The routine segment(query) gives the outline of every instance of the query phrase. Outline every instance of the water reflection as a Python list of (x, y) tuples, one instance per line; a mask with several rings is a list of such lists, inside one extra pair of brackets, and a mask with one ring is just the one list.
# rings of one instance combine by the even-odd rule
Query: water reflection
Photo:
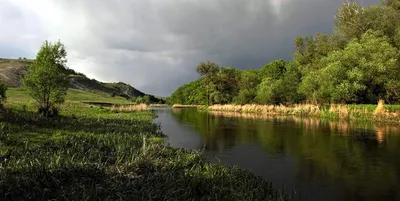
[(238, 165), (266, 178), (275, 183), (284, 184), (288, 189), (300, 191), (302, 199), (327, 200), (400, 200), (400, 161), (400, 148), (400, 127), (392, 125), (356, 124), (343, 121), (331, 122), (313, 118), (305, 118), (266, 116), (260, 116), (253, 114), (247, 114), (212, 112), (208, 113), (187, 109), (175, 109), (170, 111), (170, 117), (180, 125), (190, 125), (190, 130), (196, 134), (188, 134), (188, 127), (184, 126), (186, 131), (174, 136), (196, 138), (197, 147), (206, 147), (205, 155), (211, 158), (217, 156), (225, 163), (231, 165)]

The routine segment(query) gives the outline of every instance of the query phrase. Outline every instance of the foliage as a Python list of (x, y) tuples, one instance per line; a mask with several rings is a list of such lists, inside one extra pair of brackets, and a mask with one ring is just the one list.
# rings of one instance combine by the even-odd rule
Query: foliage
[(46, 40), (37, 54), (36, 58), (30, 67), (29, 72), (24, 78), (23, 81), (24, 87), (28, 90), (31, 97), (37, 101), (39, 112), (45, 116), (49, 116), (56, 115), (58, 110), (56, 104), (60, 104), (64, 102), (64, 98), (68, 89), (69, 81), (65, 72), (67, 59), (66, 58), (67, 54), (64, 45), (59, 42), (53, 44), (47, 41)]
[(208, 103), (206, 89), (205, 91), (204, 87), (206, 84), (204, 79), (200, 79), (193, 82), (184, 85), (180, 87), (170, 96), (169, 101), (170, 105), (177, 104), (181, 104), (192, 105), (190, 104), (197, 105), (204, 104), (204, 105)]
[(212, 80), (213, 80), (220, 69), (219, 65), (209, 61), (205, 62), (203, 62), (198, 65), (197, 64), (196, 71), (199, 75), (203, 76), (205, 84), (203, 85), (206, 91), (207, 99), (207, 105), (209, 105), (211, 96), (210, 93), (212, 93), (210, 90), (212, 84)]
[(4, 83), (0, 82), (0, 109), (2, 108), (4, 103), (7, 98), (7, 94), (6, 93), (8, 88), (7, 87)]
[(286, 70), (286, 62), (282, 60), (277, 60), (272, 62), (271, 62), (263, 67), (261, 70), (262, 76), (268, 78), (270, 78), (276, 80), (281, 78), (285, 72)]
[(150, 98), (150, 96), (149, 95), (145, 95), (144, 97), (143, 95), (143, 102), (148, 105), (149, 104), (151, 103)]
[(211, 76), (217, 74), (219, 70), (219, 66), (213, 62), (207, 61), (208, 62), (203, 62), (198, 65), (196, 69), (196, 72), (202, 76)]
[[(201, 74), (206, 82), (202, 85), (190, 84), (184, 88), (195, 91), (199, 88), (205, 90), (209, 97), (209, 104), (247, 104), (251, 103), (268, 104), (288, 104), (308, 102), (317, 104), (334, 103), (352, 103), (375, 104), (380, 98), (391, 104), (400, 102), (400, 0), (383, 0), (383, 4), (366, 7), (360, 5), (354, 1), (343, 3), (335, 15), (335, 21), (334, 32), (329, 34), (318, 33), (314, 36), (300, 36), (295, 39), (295, 50), (292, 61), (275, 60), (265, 65), (259, 70), (236, 70), (230, 67), (222, 67), (219, 72), (218, 65), (208, 62), (199, 64), (196, 71)], [(183, 104), (192, 104), (193, 101), (187, 101), (187, 93), (180, 93), (184, 90), (180, 88), (174, 95), (174, 103)], [(198, 93), (192, 93), (190, 99), (194, 99), (193, 96), (202, 95)], [(200, 100), (194, 104), (202, 104)]]
[[(387, 37), (378, 32), (369, 31), (364, 34), (360, 40), (354, 39), (348, 44), (344, 50), (340, 51), (335, 51), (331, 53), (321, 61), (326, 67), (317, 71), (313, 74), (306, 75), (301, 85), (300, 90), (304, 92), (313, 93), (311, 96), (317, 102), (350, 103), (372, 103), (377, 102), (379, 98), (386, 98), (386, 83), (398, 79), (397, 75), (399, 75), (396, 58), (398, 53), (396, 49), (389, 44)], [(316, 84), (308, 84), (313, 81)]]

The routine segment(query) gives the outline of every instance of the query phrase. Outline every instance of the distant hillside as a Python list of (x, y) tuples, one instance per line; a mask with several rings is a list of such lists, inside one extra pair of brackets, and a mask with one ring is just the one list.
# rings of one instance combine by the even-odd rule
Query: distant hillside
[[(142, 96), (148, 95), (136, 89), (130, 85), (122, 82), (114, 83), (106, 83), (100, 82), (94, 79), (88, 79), (85, 75), (76, 72), (70, 69), (66, 69), (71, 81), (71, 88), (73, 88), (88, 91), (97, 91), (106, 93), (112, 96), (120, 96), (128, 99), (131, 98), (144, 97)], [(21, 87), (21, 77), (27, 73), (30, 65), (34, 61), (27, 59), (4, 59), (0, 58), (0, 80), (4, 82), (7, 86), (12, 87)], [(160, 102), (160, 99), (152, 95), (149, 95), (152, 102)]]

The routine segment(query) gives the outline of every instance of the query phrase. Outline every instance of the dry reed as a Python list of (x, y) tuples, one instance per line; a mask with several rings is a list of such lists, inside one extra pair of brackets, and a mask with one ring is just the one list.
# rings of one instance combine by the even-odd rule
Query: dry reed
[(374, 115), (383, 115), (381, 114), (385, 113), (384, 105), (384, 101), (383, 100), (379, 100), (378, 103), (378, 105), (374, 112)]
[(140, 111), (144, 111), (149, 109), (148, 105), (144, 104), (137, 104), (135, 105), (121, 105), (117, 106), (115, 105), (111, 107), (111, 111), (118, 112), (129, 112)]
[(330, 107), (329, 112), (331, 113), (335, 113), (339, 115), (339, 118), (343, 119), (344, 118), (349, 117), (349, 109), (347, 105), (339, 104), (331, 104)]
[(400, 111), (390, 112), (385, 110), (384, 102), (380, 100), (374, 112), (369, 110), (365, 107), (355, 108), (350, 105), (338, 104), (332, 104), (328, 107), (310, 104), (296, 104), (291, 106), (275, 105), (259, 105), (255, 104), (247, 105), (220, 105), (216, 104), (208, 107), (209, 111), (231, 112), (238, 113), (252, 113), (262, 115), (288, 115), (310, 117), (322, 117), (332, 119), (340, 119), (363, 120), (385, 121), (387, 122), (400, 123)]
[(174, 108), (195, 108), (204, 107), (201, 105), (185, 105), (175, 104), (171, 107)]
[(249, 105), (213, 105), (208, 108), (211, 111), (215, 111), (236, 112), (253, 113), (268, 114), (272, 115), (276, 114), (295, 115), (319, 115), (320, 111), (319, 106), (315, 105), (308, 104), (300, 105), (295, 105), (291, 107), (289, 107), (281, 105), (260, 105), (253, 104)]

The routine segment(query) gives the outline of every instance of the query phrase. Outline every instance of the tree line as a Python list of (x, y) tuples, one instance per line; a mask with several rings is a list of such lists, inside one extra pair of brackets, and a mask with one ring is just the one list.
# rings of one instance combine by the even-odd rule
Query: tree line
[(332, 103), (357, 104), (375, 104), (380, 98), (389, 103), (400, 103), (400, 0), (383, 0), (381, 5), (376, 5), (364, 7), (354, 1), (343, 3), (336, 13), (334, 21), (334, 31), (329, 34), (318, 33), (314, 36), (300, 36), (295, 39), (295, 50), (291, 61), (276, 60), (267, 64), (260, 69), (240, 70), (230, 67), (224, 67), (209, 61), (200, 63), (197, 67), (197, 72), (201, 75), (200, 79), (181, 86), (167, 100), (172, 104), (227, 104), (231, 103), (238, 104), (284, 104), (303, 103), (326, 104)]

